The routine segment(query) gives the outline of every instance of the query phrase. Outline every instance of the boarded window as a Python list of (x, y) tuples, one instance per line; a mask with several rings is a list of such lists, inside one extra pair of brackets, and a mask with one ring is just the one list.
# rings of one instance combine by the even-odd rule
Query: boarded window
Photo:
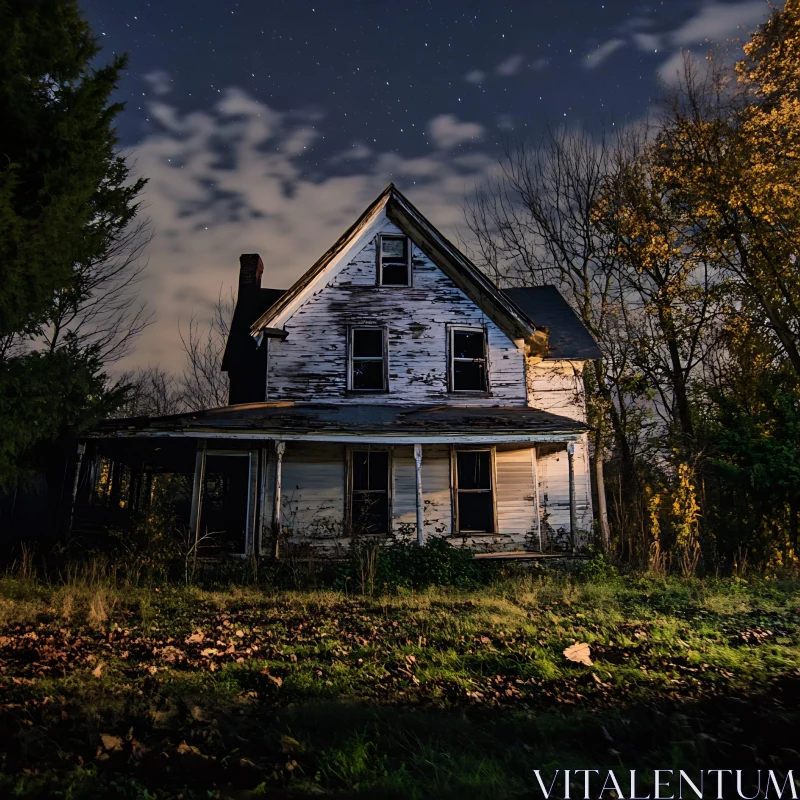
[(471, 532), (494, 532), (494, 496), (492, 476), (492, 462), (490, 449), (475, 451), (456, 451), (456, 467), (455, 471), (457, 510), (456, 517), (457, 531), (462, 533)]
[(488, 385), (486, 363), (485, 334), (483, 330), (453, 328), (451, 332), (451, 347), (450, 383), (452, 391), (487, 391)]
[(220, 552), (236, 554), (243, 554), (246, 550), (250, 492), (250, 454), (219, 454), (207, 453), (205, 460), (204, 480), (199, 534), (201, 538), (209, 535), (201, 543), (201, 555), (210, 555)]
[(351, 487), (349, 504), (351, 529), (355, 534), (381, 534), (389, 532), (389, 451), (363, 450), (352, 450), (351, 455)]
[(383, 391), (386, 387), (385, 355), (384, 332), (382, 328), (354, 328), (351, 332), (351, 377), (350, 386), (353, 391)]
[(379, 281), (381, 285), (392, 286), (410, 286), (410, 249), (408, 237), (402, 236), (381, 236), (379, 250)]

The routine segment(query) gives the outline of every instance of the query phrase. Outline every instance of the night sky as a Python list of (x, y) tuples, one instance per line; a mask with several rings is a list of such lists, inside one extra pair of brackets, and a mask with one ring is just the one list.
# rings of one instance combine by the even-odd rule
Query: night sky
[(495, 168), (503, 139), (538, 138), (546, 125), (584, 126), (594, 131), (631, 124), (652, 112), (661, 81), (673, 81), (683, 48), (700, 55), (709, 45), (743, 37), (769, 13), (765, 0), (739, 2), (598, 0), (420, 0), (395, 4), (366, 0), (154, 0), (82, 0), (82, 6), (105, 52), (128, 52), (131, 60), (118, 95), (127, 105), (119, 120), (119, 134), (140, 175), (151, 179), (143, 199), (155, 232), (142, 292), (158, 316), (123, 367), (159, 363), (174, 370), (182, 365), (178, 329), (193, 311), (203, 317), (219, 294), (236, 286), (239, 253), (260, 252), (265, 264), (264, 285), (284, 289), (318, 258), (390, 180), (452, 238), (465, 234), (461, 209), (465, 199)]

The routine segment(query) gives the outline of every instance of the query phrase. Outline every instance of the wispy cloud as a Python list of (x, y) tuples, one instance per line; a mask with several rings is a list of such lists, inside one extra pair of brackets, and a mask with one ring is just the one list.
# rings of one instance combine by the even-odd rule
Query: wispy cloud
[(483, 137), (485, 130), (483, 126), (474, 122), (461, 122), (453, 114), (444, 114), (431, 119), (428, 126), (428, 132), (431, 139), (437, 147), (446, 149), (455, 147), (461, 144), (472, 141), (479, 140)]
[(476, 69), (469, 72), (464, 76), (464, 80), (471, 83), (479, 83), (483, 82), (487, 75), (483, 71)]
[(172, 89), (172, 84), (173, 80), (170, 74), (162, 70), (156, 70), (143, 75), (143, 78), (149, 85), (152, 92), (157, 96), (162, 96), (169, 93)]
[(138, 172), (149, 179), (143, 199), (156, 234), (148, 249), (149, 266), (144, 291), (157, 315), (157, 322), (143, 335), (133, 356), (119, 367), (158, 362), (171, 369), (181, 368), (182, 358), (177, 323), (186, 322), (192, 312), (208, 317), (218, 293), (236, 285), (239, 253), (259, 251), (265, 263), (264, 286), (286, 288), (326, 250), (392, 179), (432, 221), (452, 237), (462, 221), (461, 208), (466, 191), (497, 168), (495, 155), (471, 148), (469, 154), (458, 151), (458, 145), (484, 136), (483, 126), (448, 115), (437, 116), (428, 123), (428, 134), (433, 147), (427, 155), (411, 157), (393, 152), (375, 151), (358, 142), (327, 162), (335, 167), (324, 177), (309, 175), (307, 155), (325, 134), (325, 119), (318, 114), (278, 112), (239, 88), (228, 88), (211, 107), (184, 113), (162, 99), (149, 105), (150, 117), (158, 127), (131, 152)]
[(616, 51), (625, 45), (625, 40), (618, 38), (614, 38), (602, 43), (596, 48), (588, 53), (583, 60), (583, 64), (586, 69), (594, 69), (598, 67)]
[(522, 54), (514, 54), (498, 64), (495, 68), (495, 72), (498, 76), (505, 77), (510, 77), (516, 75), (520, 70), (524, 64), (525, 60), (525, 56)]

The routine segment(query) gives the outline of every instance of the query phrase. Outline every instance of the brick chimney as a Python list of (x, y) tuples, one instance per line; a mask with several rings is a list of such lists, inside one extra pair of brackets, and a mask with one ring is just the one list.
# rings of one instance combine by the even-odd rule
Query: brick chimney
[(240, 261), (239, 286), (239, 294), (261, 288), (261, 280), (264, 267), (259, 254), (255, 253), (253, 254), (240, 254)]

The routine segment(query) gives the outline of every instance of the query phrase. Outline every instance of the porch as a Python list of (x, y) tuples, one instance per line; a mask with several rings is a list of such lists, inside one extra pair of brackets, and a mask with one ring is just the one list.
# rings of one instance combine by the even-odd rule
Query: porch
[(108, 422), (89, 442), (77, 480), (73, 528), (78, 531), (148, 509), (165, 486), (172, 486), (176, 517), (204, 551), (279, 557), (298, 549), (333, 556), (346, 550), (355, 535), (389, 542), (403, 538), (421, 544), (434, 535), (482, 553), (575, 553), (585, 548), (591, 527), (591, 507), (585, 426), (572, 420), (525, 407), (378, 406), (259, 403), (173, 417)]

